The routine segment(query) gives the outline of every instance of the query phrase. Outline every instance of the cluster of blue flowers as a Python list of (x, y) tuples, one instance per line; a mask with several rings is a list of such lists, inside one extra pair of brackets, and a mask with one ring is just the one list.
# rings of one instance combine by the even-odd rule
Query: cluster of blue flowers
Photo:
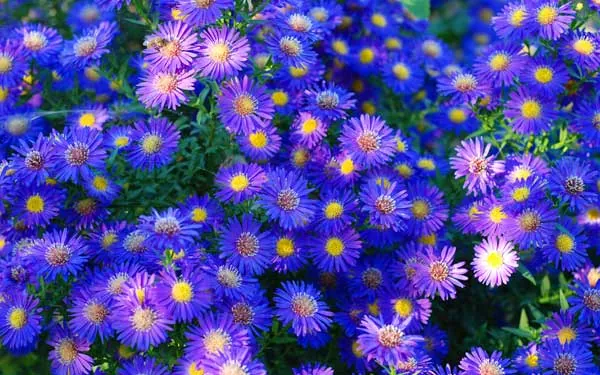
[[(600, 102), (599, 95), (600, 35), (594, 30), (599, 22), (600, 3), (535, 0), (473, 3), (462, 15), (472, 22), (460, 37), (446, 37), (448, 44), (432, 33), (455, 14), (456, 6), (433, 3), (432, 25), (418, 18), (419, 2), (367, 0), (278, 0), (261, 2), (224, 0), (81, 0), (66, 2), (0, 1), (0, 124), (0, 355), (15, 358), (41, 357), (34, 371), (63, 375), (264, 375), (403, 374), (410, 375), (600, 375), (600, 252)], [(471, 338), (462, 350), (463, 326), (472, 334), (478, 330), (451, 300), (483, 310), (495, 309), (493, 339)]]

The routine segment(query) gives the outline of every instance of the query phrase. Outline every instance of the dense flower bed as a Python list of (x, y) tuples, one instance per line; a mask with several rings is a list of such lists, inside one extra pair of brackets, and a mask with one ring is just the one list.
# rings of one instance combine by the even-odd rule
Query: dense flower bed
[(599, 3), (547, 0), (500, 2), (279, 0), (256, 2), (249, 0), (0, 0), (0, 265), (0, 374), (237, 375), (425, 374), (429, 375), (600, 374), (600, 274), (598, 245), (600, 238), (600, 101), (597, 88), (600, 68)]

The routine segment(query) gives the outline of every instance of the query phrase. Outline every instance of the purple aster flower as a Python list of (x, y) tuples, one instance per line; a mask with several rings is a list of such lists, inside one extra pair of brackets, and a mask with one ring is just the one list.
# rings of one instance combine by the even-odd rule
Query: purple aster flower
[(520, 75), (523, 85), (532, 89), (537, 92), (541, 92), (548, 96), (552, 96), (560, 94), (565, 90), (565, 86), (570, 77), (564, 64), (560, 61), (547, 57), (529, 58), (526, 64)]
[(182, 356), (184, 357), (179, 358), (177, 362), (179, 365), (175, 366), (173, 375), (203, 375), (205, 370), (203, 366), (199, 365), (198, 361), (192, 359), (186, 356)]
[(547, 319), (545, 324), (549, 327), (542, 332), (542, 337), (546, 340), (557, 340), (562, 345), (568, 344), (572, 342), (576, 343), (580, 343), (587, 346), (593, 342), (595, 337), (594, 330), (589, 328), (582, 324), (580, 324), (571, 312), (567, 311), (566, 312), (554, 313), (551, 318)]
[(547, 180), (536, 177), (533, 178), (512, 183), (505, 183), (502, 188), (502, 202), (508, 211), (514, 212), (518, 212), (529, 206), (534, 205), (539, 201), (545, 199), (546, 181)]
[(78, 35), (72, 40), (66, 41), (61, 56), (62, 64), (67, 67), (71, 66), (76, 69), (81, 70), (86, 67), (98, 63), (103, 55), (109, 52), (108, 46), (118, 31), (118, 27), (116, 23), (112, 22), (102, 22), (96, 27), (87, 29), (82, 33)]
[(11, 87), (20, 83), (27, 69), (27, 64), (24, 58), (22, 47), (14, 41), (10, 40), (7, 40), (0, 44), (0, 87)]
[(509, 215), (504, 204), (493, 196), (489, 196), (481, 204), (480, 209), (481, 213), (478, 216), (478, 220), (474, 223), (477, 231), (486, 237), (493, 236), (498, 236), (502, 235), (509, 221)]
[(466, 203), (459, 208), (452, 218), (453, 221), (461, 231), (466, 234), (472, 234), (478, 232), (475, 223), (479, 220), (479, 216), (482, 214), (481, 207), (481, 201), (477, 200), (469, 199)]
[(17, 108), (10, 108), (11, 113), (5, 116), (0, 116), (0, 145), (3, 144), (14, 145), (22, 140), (27, 141), (35, 139), (43, 130), (43, 121), (37, 113), (16, 107)]
[(56, 137), (53, 157), (51, 161), (51, 168), (56, 171), (56, 178), (61, 181), (72, 181), (77, 183), (83, 179), (92, 178), (92, 173), (91, 168), (102, 169), (104, 165), (104, 160), (106, 157), (106, 152), (102, 146), (102, 133), (85, 128), (70, 128), (63, 134)]
[(217, 173), (215, 180), (216, 185), (220, 188), (215, 197), (223, 201), (232, 201), (235, 203), (239, 203), (247, 199), (252, 197), (260, 191), (263, 185), (267, 180), (266, 174), (261, 167), (255, 164), (236, 164), (229, 167), (221, 167)]
[(32, 226), (40, 225), (44, 226), (50, 223), (50, 220), (57, 216), (64, 202), (65, 198), (61, 190), (46, 186), (40, 186), (38, 187), (30, 187), (24, 188), (18, 191), (15, 204), (13, 208), (15, 216), (24, 221), (25, 225)]
[(90, 373), (93, 365), (93, 358), (86, 354), (90, 348), (90, 343), (84, 339), (66, 329), (56, 326), (50, 334), (50, 338), (47, 343), (53, 348), (48, 354), (48, 358), (51, 362), (52, 373), (58, 375), (85, 375)]
[(249, 340), (248, 331), (234, 323), (233, 318), (230, 314), (225, 313), (219, 315), (209, 312), (198, 320), (198, 326), (192, 326), (186, 333), (187, 342), (185, 352), (189, 357), (195, 360), (200, 360), (201, 365), (205, 366), (210, 364), (216, 355), (225, 353), (229, 353), (234, 350), (243, 348), (249, 346)]
[(15, 293), (0, 305), (0, 334), (3, 346), (12, 351), (18, 351), (34, 346), (41, 331), (41, 315), (40, 317), (41, 308), (38, 308), (39, 300), (24, 293)]
[(148, 64), (150, 70), (154, 72), (166, 72), (173, 73), (185, 68), (190, 67), (197, 55), (196, 51), (199, 47), (197, 36), (191, 27), (179, 21), (175, 22), (166, 22), (159, 25), (157, 31), (147, 37), (145, 42), (144, 59)]
[(291, 135), (292, 139), (299, 144), (312, 149), (321, 143), (327, 132), (328, 124), (318, 117), (314, 116), (308, 112), (299, 112), (292, 124), (293, 133)]
[(57, 56), (61, 49), (63, 40), (59, 33), (55, 29), (39, 24), (32, 24), (21, 27), (16, 30), (20, 37), (20, 42), (25, 53), (30, 57), (34, 59), (41, 64), (47, 64), (50, 62)]
[(134, 142), (129, 150), (128, 159), (134, 167), (149, 170), (168, 164), (172, 159), (174, 154), (177, 150), (180, 133), (176, 126), (168, 120), (163, 118), (156, 119), (152, 118), (148, 121), (140, 120), (135, 123), (135, 127), (131, 134)]
[(206, 370), (206, 374), (228, 374), (261, 375), (267, 375), (264, 365), (258, 361), (252, 358), (250, 348), (239, 348), (234, 350), (218, 354), (209, 360), (205, 366)]
[(272, 54), (274, 61), (281, 63), (284, 67), (291, 66), (297, 68), (301, 68), (307, 65), (311, 65), (316, 62), (317, 54), (313, 51), (309, 40), (304, 37), (280, 31), (277, 31), (269, 36), (266, 41), (270, 53)]
[(598, 38), (597, 34), (576, 30), (578, 31), (572, 31), (566, 36), (562, 46), (562, 52), (565, 58), (572, 60), (576, 66), (583, 70), (592, 71), (597, 70), (600, 65), (600, 41)]
[(427, 297), (435, 297), (438, 293), (442, 300), (453, 299), (456, 297), (456, 287), (462, 288), (465, 285), (461, 282), (467, 279), (467, 270), (464, 266), (465, 262), (454, 262), (456, 248), (451, 246), (444, 246), (439, 254), (433, 247), (428, 247), (425, 253), (421, 255), (421, 262), (414, 264), (415, 272), (413, 283), (416, 288)]
[(274, 78), (277, 83), (288, 89), (293, 93), (298, 92), (300, 93), (318, 83), (322, 80), (325, 69), (324, 65), (320, 60), (316, 60), (312, 65), (302, 65), (301, 67), (287, 66), (278, 70)]
[(407, 199), (407, 192), (394, 182), (389, 185), (376, 183), (372, 181), (362, 188), (360, 199), (363, 205), (361, 209), (369, 214), (369, 221), (370, 225), (376, 225), (386, 229), (390, 228), (396, 232), (403, 230), (406, 227), (404, 222), (409, 216), (408, 209), (410, 206)]
[(98, 297), (105, 296), (115, 298), (124, 294), (125, 284), (134, 274), (141, 272), (142, 268), (140, 265), (133, 263), (126, 262), (106, 268), (95, 277), (95, 282), (92, 282), (91, 289), (94, 293), (98, 293)]
[(574, 314), (578, 314), (580, 322), (589, 324), (593, 327), (598, 327), (600, 324), (600, 283), (597, 283), (594, 287), (587, 285), (580, 281), (576, 281), (574, 289), (575, 295), (569, 297), (568, 301), (571, 307), (569, 311)]
[(229, 263), (237, 267), (243, 274), (258, 275), (263, 273), (268, 266), (271, 259), (270, 253), (272, 237), (270, 232), (261, 232), (260, 229), (261, 224), (248, 214), (244, 214), (239, 222), (236, 218), (230, 219), (223, 231), (223, 235), (220, 244), (221, 251), (220, 258), (226, 258)]
[(109, 129), (104, 138), (104, 144), (106, 148), (120, 150), (126, 149), (130, 146), (132, 139), (132, 129), (128, 126), (114, 126)]
[(82, 269), (84, 264), (87, 260), (87, 247), (78, 235), (69, 236), (67, 229), (60, 231), (56, 231), (48, 232), (40, 239), (35, 242), (31, 250), (32, 255), (37, 262), (38, 270), (38, 274), (44, 277), (47, 282), (53, 281), (58, 275), (62, 276), (66, 279), (70, 275), (75, 275)]
[(549, 188), (553, 196), (558, 197), (562, 203), (568, 204), (571, 210), (580, 210), (598, 201), (599, 195), (597, 191), (594, 187), (598, 173), (588, 161), (574, 157), (564, 157), (557, 162), (550, 175), (549, 182)]
[(374, 360), (382, 366), (396, 366), (399, 362), (407, 360), (413, 353), (419, 343), (423, 341), (423, 336), (411, 335), (406, 334), (405, 329), (411, 321), (411, 318), (403, 320), (396, 315), (389, 324), (386, 324), (382, 317), (374, 318), (368, 315), (364, 315), (359, 328), (360, 333), (357, 340), (359, 350), (366, 356), (367, 360)]
[(520, 53), (521, 49), (521, 45), (500, 44), (496, 44), (489, 47), (485, 53), (478, 59), (474, 67), (478, 79), (483, 82), (491, 82), (492, 87), (497, 87), (510, 86), (519, 75), (527, 60), (525, 56)]
[(529, 178), (536, 177), (544, 178), (550, 171), (545, 161), (539, 157), (533, 155), (529, 153), (521, 155), (512, 155), (507, 158), (505, 171), (507, 171), (506, 178), (511, 184), (519, 181), (527, 181)]
[(97, 26), (100, 22), (113, 20), (116, 14), (112, 12), (103, 12), (97, 3), (89, 0), (82, 1), (79, 1), (73, 4), (69, 9), (67, 17), (67, 23), (74, 31), (78, 32), (83, 29), (90, 27)]
[(496, 16), (492, 18), (492, 23), (497, 35), (501, 38), (520, 40), (527, 34), (526, 26), (528, 17), (528, 10), (526, 5), (521, 1), (516, 1), (505, 5), (500, 13)]
[(92, 178), (86, 179), (85, 183), (85, 187), (88, 194), (92, 197), (97, 198), (105, 202), (111, 202), (119, 196), (120, 186), (115, 183), (107, 176), (105, 172), (94, 172)]
[(428, 235), (436, 232), (443, 227), (443, 223), (448, 217), (448, 208), (444, 201), (443, 193), (436, 187), (418, 180), (417, 182), (409, 184), (407, 188), (408, 194), (407, 200), (409, 209), (408, 213), (407, 232), (417, 236), (422, 235)]
[(225, 298), (230, 299), (241, 298), (250, 295), (255, 292), (258, 286), (258, 280), (245, 274), (242, 274), (238, 268), (230, 264), (224, 263), (216, 263), (209, 268), (207, 272), (213, 282), (213, 286), (215, 298), (221, 299)]
[(100, 131), (103, 131), (103, 124), (110, 119), (110, 115), (107, 109), (101, 105), (89, 105), (82, 107), (73, 109), (73, 114), (69, 116), (68, 121), (69, 124), (74, 127), (79, 127), (88, 128)]
[(600, 146), (600, 98), (594, 98), (590, 100), (584, 101), (576, 107), (574, 113), (575, 121), (572, 127), (574, 130), (582, 134), (582, 141), (592, 146)]
[(513, 356), (513, 363), (518, 373), (526, 375), (535, 375), (540, 374), (541, 370), (539, 363), (539, 353), (538, 346), (535, 342), (531, 342), (529, 345), (518, 347)]
[(247, 37), (241, 36), (238, 31), (232, 28), (223, 27), (221, 28), (209, 28), (203, 31), (200, 35), (202, 42), (199, 47), (199, 56), (195, 62), (195, 66), (201, 74), (203, 76), (219, 80), (232, 76), (243, 69), (248, 58), (250, 48)]
[(559, 39), (562, 34), (569, 29), (569, 25), (575, 16), (575, 11), (571, 9), (571, 3), (569, 2), (560, 5), (558, 0), (532, 0), (527, 2), (527, 15), (525, 27), (530, 35), (540, 36), (542, 38), (553, 40)]
[(256, 338), (260, 337), (264, 331), (268, 330), (272, 323), (272, 317), (273, 315), (267, 299), (262, 292), (259, 292), (254, 295), (234, 300), (230, 302), (226, 308), (226, 310), (233, 318), (234, 323), (243, 328), (248, 330)]
[(312, 364), (303, 364), (300, 368), (292, 369), (294, 375), (334, 375), (334, 370), (330, 367), (317, 363)]
[(347, 228), (337, 233), (331, 233), (313, 238), (310, 245), (312, 258), (314, 263), (320, 270), (330, 272), (346, 272), (356, 264), (361, 252), (362, 246), (358, 233), (353, 228)]
[(181, 104), (187, 103), (188, 99), (184, 92), (194, 90), (196, 80), (194, 76), (196, 72), (193, 70), (182, 70), (177, 72), (152, 72), (148, 71), (137, 86), (136, 92), (140, 101), (148, 108), (155, 108), (161, 111), (166, 107), (172, 110), (176, 109)]
[(92, 292), (84, 287), (74, 292), (72, 306), (69, 310), (71, 317), (68, 325), (72, 332), (76, 332), (83, 338), (91, 343), (98, 337), (103, 344), (113, 333), (112, 325), (113, 303), (112, 299), (107, 295)]
[(461, 370), (460, 375), (503, 374), (508, 375), (516, 372), (511, 366), (510, 360), (502, 358), (502, 352), (498, 351), (494, 351), (490, 356), (486, 351), (479, 347), (471, 349), (470, 353), (466, 353), (465, 357), (460, 362), (459, 367)]
[(312, 189), (308, 188), (306, 180), (294, 171), (287, 171), (284, 169), (278, 168), (267, 174), (267, 182), (263, 185), (262, 190), (259, 194), (259, 202), (266, 211), (267, 216), (273, 221), (275, 221), (283, 228), (288, 230), (306, 226), (310, 222), (315, 211), (315, 201), (309, 198), (308, 196)]
[(422, 68), (420, 68), (418, 64), (404, 56), (393, 56), (382, 67), (384, 81), (396, 94), (403, 95), (408, 95), (416, 93), (420, 89), (424, 82), (425, 73)]
[(485, 195), (489, 191), (491, 191), (496, 184), (494, 177), (504, 172), (504, 162), (497, 160), (495, 155), (490, 155), (491, 145), (484, 143), (482, 138), (475, 138), (462, 141), (460, 146), (456, 146), (457, 155), (450, 158), (450, 163), (455, 172), (455, 178), (466, 177), (463, 187), (467, 189), (469, 193), (476, 196), (481, 193)]
[(315, 220), (316, 225), (315, 230), (321, 233), (339, 232), (352, 223), (352, 214), (358, 205), (358, 201), (352, 192), (348, 190), (325, 189), (321, 191), (321, 195), (319, 207), (316, 211), (317, 212)]
[(203, 26), (211, 24), (221, 18), (223, 11), (229, 10), (234, 8), (234, 0), (176, 0), (177, 4), (177, 7), (186, 23), (195, 26)]
[(302, 282), (286, 281), (281, 284), (281, 288), (276, 290), (274, 300), (276, 308), (275, 314), (281, 320), (283, 324), (292, 324), (292, 329), (297, 336), (305, 336), (312, 333), (324, 331), (331, 325), (333, 313), (329, 311), (328, 306), (321, 300), (321, 294), (313, 285)]
[(160, 249), (170, 248), (177, 250), (193, 243), (199, 232), (200, 225), (193, 222), (183, 215), (178, 209), (170, 208), (165, 211), (160, 213), (153, 208), (152, 214), (147, 216), (141, 216), (138, 228), (148, 234), (148, 240), (156, 247)]
[(305, 101), (303, 109), (318, 117), (328, 120), (336, 120), (347, 116), (346, 111), (353, 109), (356, 102), (352, 94), (330, 82), (328, 83), (322, 82), (320, 86), (316, 86), (310, 89), (304, 90)]
[(524, 208), (509, 218), (504, 229), (504, 235), (522, 248), (526, 248), (531, 246), (540, 247), (543, 243), (550, 235), (558, 218), (558, 215), (555, 209), (545, 202), (539, 202), (532, 206)]
[(475, 255), (472, 264), (475, 275), (480, 282), (491, 287), (507, 284), (510, 277), (518, 265), (519, 256), (514, 250), (514, 246), (511, 242), (507, 241), (502, 237), (490, 237), (485, 239), (479, 244), (475, 246)]
[(549, 340), (542, 345), (540, 349), (540, 366), (543, 370), (543, 375), (583, 375), (592, 374), (597, 370), (597, 366), (593, 362), (594, 356), (587, 346), (571, 343), (562, 346), (557, 340)]
[(231, 80), (224, 83), (221, 88), (222, 92), (218, 98), (219, 118), (226, 127), (229, 132), (236, 134), (248, 134), (258, 128), (264, 128), (270, 123), (274, 109), (273, 105), (264, 88), (247, 76), (243, 76), (241, 81), (236, 77)]
[(136, 356), (133, 360), (124, 363), (122, 367), (118, 370), (117, 375), (137, 375), (141, 374), (148, 375), (168, 375), (170, 370), (164, 365), (159, 363), (153, 358), (145, 358), (141, 356)]
[(360, 118), (351, 118), (343, 128), (340, 140), (341, 145), (349, 153), (353, 160), (362, 165), (375, 167), (384, 164), (389, 161), (396, 151), (395, 143), (392, 131), (379, 116), (361, 115)]
[(195, 318), (200, 318), (202, 312), (209, 308), (211, 297), (210, 287), (204, 274), (195, 270), (190, 266), (185, 266), (180, 273), (171, 268), (160, 272), (160, 283), (157, 285), (156, 292), (157, 303), (164, 306), (174, 320), (178, 322), (182, 322), (186, 323), (190, 322)]
[(407, 332), (417, 332), (422, 330), (422, 327), (428, 323), (431, 313), (431, 301), (426, 298), (420, 298), (412, 296), (408, 293), (403, 291), (400, 291), (396, 288), (389, 288), (384, 295), (385, 301), (382, 307), (385, 315), (392, 314), (388, 316), (397, 316), (402, 319), (412, 318), (406, 329)]
[(247, 134), (239, 134), (237, 140), (242, 152), (248, 157), (254, 161), (264, 161), (271, 158), (280, 150), (281, 144), (281, 137), (278, 135), (276, 127), (269, 125), (263, 128), (256, 128)]
[(458, 369), (451, 367), (450, 364), (446, 364), (445, 368), (441, 365), (437, 365), (432, 369), (428, 375), (458, 375)]
[(439, 79), (438, 84), (438, 92), (443, 96), (447, 96), (451, 97), (451, 102), (458, 104), (469, 104), (484, 96), (488, 90), (488, 87), (473, 74), (465, 72), (457, 72), (450, 76), (444, 76)]
[(557, 268), (564, 271), (575, 271), (583, 266), (587, 259), (587, 238), (584, 232), (584, 228), (580, 225), (576, 225), (570, 221), (563, 219), (560, 224), (556, 224), (554, 229), (550, 235), (545, 240), (542, 249), (544, 255), (549, 261), (554, 263)]
[(223, 216), (222, 209), (216, 201), (208, 195), (200, 196), (193, 196), (189, 198), (183, 203), (179, 205), (179, 209), (194, 223), (201, 225), (201, 230), (204, 231), (208, 230), (209, 226), (215, 228), (222, 222)]

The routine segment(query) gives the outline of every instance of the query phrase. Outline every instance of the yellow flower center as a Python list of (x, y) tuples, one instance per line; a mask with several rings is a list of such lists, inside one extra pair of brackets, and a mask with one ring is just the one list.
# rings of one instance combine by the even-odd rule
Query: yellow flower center
[(102, 176), (95, 176), (92, 181), (92, 186), (98, 191), (99, 191), (103, 192), (107, 190), (108, 186), (108, 180)]
[[(171, 93), (177, 88), (178, 84), (178, 80), (175, 75), (166, 73), (167, 74), (161, 74), (157, 75), (154, 81), (154, 85), (159, 92), (163, 94)], [(114, 88), (112, 87), (110, 88), (116, 91), (119, 88), (116, 86)], [(113, 84), (111, 81), (111, 87)]]
[(332, 47), (335, 52), (340, 55), (347, 55), (349, 51), (348, 45), (347, 45), (345, 41), (341, 40), (335, 40), (332, 45)]
[(183, 13), (180, 9), (174, 8), (171, 11), (171, 17), (172, 19), (177, 21), (180, 20), (185, 20), (187, 17), (187, 15)]
[(191, 214), (192, 221), (199, 223), (200, 223), (204, 222), (207, 218), (208, 215), (207, 210), (201, 207), (197, 207), (192, 210), (192, 216)]
[(376, 113), (376, 108), (374, 104), (370, 101), (366, 101), (362, 103), (362, 111), (368, 114), (373, 115)]
[(395, 37), (389, 37), (385, 39), (384, 44), (387, 49), (392, 50), (396, 50), (401, 49), (402, 45), (402, 44), (401, 40)]
[(565, 233), (562, 233), (557, 236), (555, 243), (556, 248), (562, 253), (569, 253), (573, 251), (575, 244), (573, 238), (569, 235)]
[(301, 131), (306, 134), (310, 134), (314, 132), (317, 129), (318, 125), (317, 121), (313, 118), (311, 118), (305, 121), (304, 121), (301, 127)]
[(325, 245), (325, 249), (328, 254), (332, 256), (339, 256), (343, 253), (344, 249), (345, 248), (343, 243), (342, 240), (336, 237), (332, 237), (327, 240), (327, 241)]
[(387, 25), (387, 19), (383, 14), (379, 13), (374, 13), (371, 17), (371, 23), (376, 26), (382, 28), (386, 27)]
[(134, 351), (130, 348), (126, 346), (121, 344), (120, 346), (119, 344), (118, 352), (119, 356), (124, 359), (128, 359), (132, 357), (136, 352)]
[(368, 304), (368, 310), (370, 314), (374, 316), (378, 316), (380, 312), (379, 306), (377, 301), (376, 301), (371, 304)]
[(540, 83), (545, 84), (552, 81), (553, 77), (553, 70), (548, 67), (540, 67), (535, 70), (534, 75), (535, 80)]
[(265, 147), (268, 143), (268, 139), (266, 134), (265, 133), (261, 131), (256, 131), (258, 132), (251, 133), (248, 138), (250, 143), (253, 147), (261, 149)]
[(347, 175), (353, 172), (354, 170), (354, 164), (352, 160), (353, 159), (347, 158), (349, 159), (345, 159), (340, 165), (340, 171), (343, 175)]
[(301, 167), (305, 165), (308, 161), (310, 156), (307, 150), (301, 149), (299, 149), (294, 152), (293, 157), (294, 164), (299, 167)]
[(510, 62), (510, 58), (504, 53), (497, 53), (493, 55), (494, 56), (490, 59), (489, 64), (490, 68), (494, 71), (502, 71), (506, 70), (509, 66)]
[(370, 48), (363, 48), (359, 53), (359, 61), (363, 64), (368, 64), (372, 63), (375, 57), (375, 55), (374, 51)]
[(540, 117), (542, 108), (541, 107), (540, 103), (538, 101), (531, 99), (527, 99), (529, 100), (524, 101), (521, 107), (521, 113), (524, 118), (529, 119), (535, 119)]
[(286, 92), (282, 91), (276, 91), (272, 93), (271, 97), (274, 104), (278, 106), (284, 106), (288, 103), (289, 99), (288, 95)]
[(574, 50), (580, 54), (585, 55), (590, 55), (595, 52), (595, 47), (593, 43), (589, 40), (587, 39), (579, 39), (574, 42), (572, 46)]
[(5, 73), (12, 69), (12, 59), (6, 56), (0, 56), (0, 73)]
[(563, 345), (572, 341), (576, 338), (576, 332), (570, 327), (563, 327), (558, 331), (557, 335), (559, 342)]
[(115, 146), (119, 147), (120, 148), (127, 146), (129, 143), (129, 137), (125, 136), (120, 136), (116, 137), (114, 142)]
[(503, 265), (503, 258), (501, 254), (497, 251), (492, 251), (487, 255), (486, 260), (488, 266), (493, 269), (497, 269)]
[(206, 349), (210, 354), (217, 354), (218, 352), (222, 352), (226, 349), (231, 345), (231, 337), (227, 333), (222, 331), (221, 329), (217, 329), (210, 332), (205, 335), (203, 342)]
[(226, 43), (217, 43), (211, 46), (210, 46), (208, 50), (208, 54), (209, 58), (215, 62), (222, 63), (226, 62), (228, 60), (230, 53), (230, 49)]
[(403, 318), (407, 318), (413, 311), (413, 306), (412, 302), (408, 299), (404, 298), (400, 299), (398, 299), (394, 304), (394, 310), (399, 316)]
[(525, 359), (525, 364), (530, 368), (535, 368), (538, 366), (539, 358), (537, 354), (533, 353), (528, 355), (527, 356)]
[(506, 214), (503, 210), (501, 206), (496, 206), (491, 210), (489, 214), (489, 218), (493, 223), (498, 224), (502, 222), (503, 220), (507, 218)]
[(364, 355), (360, 349), (360, 346), (357, 340), (352, 343), (352, 353), (353, 353), (355, 357), (360, 358)]
[(289, 238), (279, 238), (276, 244), (276, 249), (277, 255), (283, 258), (286, 258), (293, 255), (295, 251), (294, 244), (293, 240)]
[(418, 199), (413, 201), (411, 208), (412, 213), (415, 218), (421, 220), (428, 216), (430, 212), (430, 208), (428, 203), (422, 199)]
[(401, 176), (405, 178), (408, 178), (413, 175), (414, 172), (412, 168), (407, 164), (403, 163), (396, 166), (396, 170), (399, 174)]
[(418, 160), (417, 165), (420, 168), (428, 171), (432, 171), (435, 170), (435, 164), (433, 160), (431, 159), (430, 159), (423, 158)]
[(466, 121), (467, 117), (467, 116), (466, 112), (462, 109), (458, 108), (453, 108), (448, 112), (448, 117), (453, 123), (457, 124), (461, 124)]
[(57, 349), (59, 356), (59, 362), (64, 365), (68, 365), (75, 361), (77, 357), (78, 353), (77, 348), (73, 340), (67, 338), (62, 340)]
[(437, 237), (435, 233), (431, 233), (431, 234), (421, 236), (419, 239), (419, 242), (426, 245), (434, 246), (437, 242)]
[(246, 176), (242, 174), (239, 174), (235, 176), (230, 180), (230, 186), (235, 192), (239, 192), (244, 190), (245, 189), (249, 186), (249, 180)]
[(188, 375), (205, 375), (205, 372), (203, 368), (198, 368), (196, 363), (194, 362), (192, 362), (189, 366), (187, 371)]
[(544, 6), (539, 9), (537, 16), (537, 21), (542, 25), (548, 25), (553, 23), (556, 19), (558, 15), (558, 12), (556, 8), (551, 6)]
[(44, 211), (44, 206), (45, 206), (43, 198), (38, 194), (37, 194), (28, 198), (26, 202), (26, 210), (32, 213), (40, 213)]
[(333, 219), (338, 218), (342, 215), (343, 211), (343, 206), (338, 202), (330, 202), (325, 208), (324, 212), (327, 219)]
[(402, 80), (402, 81), (406, 80), (410, 78), (410, 71), (408, 67), (405, 64), (401, 63), (397, 63), (393, 66), (392, 70), (394, 75), (398, 80)]
[(188, 282), (184, 281), (180, 281), (175, 283), (172, 287), (171, 294), (174, 301), (181, 303), (185, 303), (191, 301), (193, 295), (193, 291), (191, 286)]
[(526, 18), (527, 14), (524, 8), (518, 8), (513, 11), (510, 15), (509, 19), (509, 23), (514, 27), (518, 27), (522, 26), (523, 22)]
[(22, 308), (14, 308), (10, 313), (8, 319), (10, 325), (12, 329), (20, 329), (24, 327), (26, 325), (27, 321), (27, 312)]
[(289, 72), (292, 77), (296, 78), (300, 78), (305, 76), (308, 72), (308, 67), (304, 66), (298, 67), (290, 66), (289, 68)]
[(5, 102), (9, 95), (9, 90), (6, 88), (0, 87), (0, 103)]
[(96, 82), (97, 81), (101, 78), (100, 74), (97, 68), (95, 67), (87, 67), (86, 69), (85, 67), (84, 74), (85, 76), (88, 80)]
[(254, 113), (256, 109), (256, 105), (255, 100), (251, 96), (246, 94), (242, 94), (236, 98), (233, 102), (234, 111), (241, 116), (246, 116)]
[(109, 232), (102, 237), (101, 245), (103, 249), (107, 249), (111, 246), (117, 242), (118, 238), (116, 234), (111, 232)]
[(512, 194), (512, 197), (514, 201), (518, 202), (522, 202), (528, 199), (530, 194), (530, 191), (528, 187), (522, 187), (515, 189)]
[(141, 145), (144, 152), (144, 153), (149, 154), (153, 154), (158, 152), (161, 148), (162, 144), (162, 140), (159, 136), (151, 134), (144, 137), (142, 141), (142, 145)]
[(96, 118), (93, 113), (87, 113), (83, 114), (79, 119), (79, 125), (83, 127), (90, 127), (94, 125), (96, 121)]

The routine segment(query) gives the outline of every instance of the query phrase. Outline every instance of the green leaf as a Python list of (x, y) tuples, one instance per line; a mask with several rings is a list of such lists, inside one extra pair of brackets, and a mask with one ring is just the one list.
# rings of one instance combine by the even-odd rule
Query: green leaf
[(566, 310), (569, 308), (569, 305), (565, 296), (562, 290), (562, 288), (559, 292), (559, 298), (561, 310), (565, 311)]
[(418, 19), (428, 19), (430, 14), (430, 0), (401, 0), (402, 3), (407, 10)]
[(527, 331), (520, 329), (509, 327), (503, 327), (502, 329), (516, 336), (529, 340), (534, 340), (534, 336), (528, 331)]
[(551, 286), (550, 279), (548, 274), (546, 274), (543, 278), (541, 282), (540, 290), (542, 298), (543, 297), (547, 297), (550, 293)]
[(537, 283), (534, 277), (531, 273), (526, 267), (521, 264), (518, 266), (518, 270), (521, 275), (532, 283), (533, 285), (537, 285)]
[(524, 330), (528, 330), (529, 328), (529, 323), (527, 314), (524, 308), (522, 308), (520, 318), (519, 325), (519, 329)]

